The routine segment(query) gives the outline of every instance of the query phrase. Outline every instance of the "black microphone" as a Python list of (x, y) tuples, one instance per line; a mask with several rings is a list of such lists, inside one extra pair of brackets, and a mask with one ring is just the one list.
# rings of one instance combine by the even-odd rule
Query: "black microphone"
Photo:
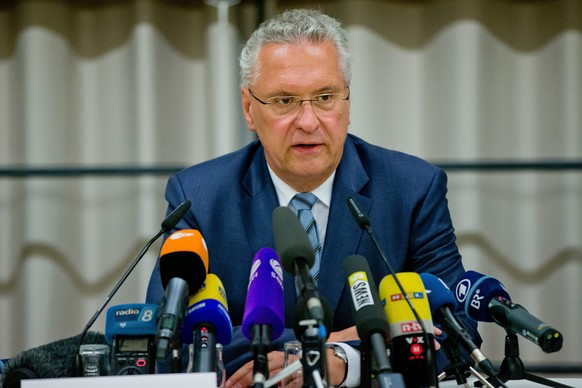
[[(181, 220), (191, 207), (191, 200), (186, 200), (178, 206), (165, 218), (161, 224), (161, 228), (159, 232), (149, 240), (138, 254), (132, 263), (106, 298), (103, 303), (88, 322), (79, 337), (78, 345), (75, 354), (78, 354), (87, 333), (109, 302), (119, 289), (146, 253), (150, 247), (160, 236), (174, 228), (180, 220)], [(80, 368), (78, 356), (73, 359), (74, 364), (72, 368), (74, 375), (79, 376), (82, 374)]]
[(279, 254), (284, 270), (297, 277), (297, 281), (301, 295), (304, 299), (311, 318), (319, 322), (324, 321), (324, 312), (316, 285), (309, 271), (315, 261), (312, 245), (301, 223), (293, 211), (286, 207), (282, 206), (275, 209), (272, 216), (276, 250)]
[[(352, 309), (358, 334), (362, 341), (362, 348), (371, 346), (377, 370), (377, 382), (382, 387), (405, 387), (402, 375), (398, 373), (394, 373), (387, 355), (386, 340), (389, 336), (389, 328), (385, 313), (379, 301), (379, 295), (367, 261), (362, 255), (351, 255), (344, 262), (344, 272), (347, 278), (347, 285), (352, 298)], [(362, 372), (372, 369), (362, 365)], [(368, 378), (368, 376), (361, 376), (361, 382)]]
[[(174, 228), (178, 223), (185, 215), (191, 207), (191, 200), (185, 200), (168, 215), (161, 224), (160, 235), (164, 233), (168, 232)], [(160, 236), (158, 235), (156, 238)]]
[[(56, 341), (27, 350), (23, 351), (12, 358), (5, 364), (5, 367), (0, 376), (0, 387), (7, 388), (20, 388), (22, 380), (35, 379), (68, 377), (73, 374), (74, 360), (78, 352), (78, 344), (80, 340), (80, 335)], [(90, 331), (85, 333), (85, 339), (92, 344), (107, 344), (105, 337), (102, 333)]]
[(355, 199), (348, 197), (347, 202), (350, 210), (356, 222), (357, 222), (361, 229), (371, 229), (371, 223), (369, 219), (365, 213), (361, 209)]
[(472, 320), (488, 322), (494, 321), (509, 333), (518, 334), (536, 344), (546, 353), (558, 352), (561, 348), (563, 343), (563, 337), (560, 332), (531, 314), (521, 305), (513, 303), (503, 284), (498, 280), (475, 271), (467, 271), (456, 287), (455, 295), (458, 302), (464, 305), (467, 314)]

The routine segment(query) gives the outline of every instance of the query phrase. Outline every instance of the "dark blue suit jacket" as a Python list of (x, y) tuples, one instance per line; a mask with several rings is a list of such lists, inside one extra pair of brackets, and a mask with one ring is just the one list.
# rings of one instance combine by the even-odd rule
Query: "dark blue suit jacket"
[[(370, 217), (372, 225), (395, 272), (429, 272), (439, 277), (452, 288), (464, 273), (448, 208), (446, 196), (446, 175), (442, 170), (418, 158), (372, 145), (353, 135), (348, 135), (342, 159), (336, 173), (318, 283), (319, 293), (327, 298), (333, 312), (333, 330), (337, 331), (354, 325), (349, 296), (346, 290), (343, 263), (348, 256), (358, 254), (368, 259), (376, 284), (389, 272), (368, 235), (361, 230), (353, 218), (346, 203), (348, 197), (353, 197)], [(193, 201), (191, 208), (176, 229), (198, 229), (206, 241), (209, 254), (209, 272), (216, 274), (222, 281), (227, 292), (229, 312), (234, 326), (241, 326), (249, 275), (253, 256), (263, 247), (274, 247), (272, 212), (279, 205), (275, 189), (269, 174), (262, 145), (257, 140), (236, 152), (190, 167), (170, 177), (166, 191), (169, 212), (186, 199)], [(224, 359), (229, 376), (245, 362), (252, 359), (249, 342), (236, 327), (232, 343), (225, 347)], [(292, 327), (292, 316), (296, 300), (294, 281), (292, 275), (284, 273), (286, 327)], [(158, 303), (164, 295), (157, 264), (148, 287), (147, 302)], [(292, 329), (286, 329), (284, 335), (274, 343), (274, 348), (281, 348), (283, 343), (293, 337)], [(474, 337), (480, 341), (475, 324), (466, 320)], [(439, 366), (443, 367), (444, 358), (440, 357)]]

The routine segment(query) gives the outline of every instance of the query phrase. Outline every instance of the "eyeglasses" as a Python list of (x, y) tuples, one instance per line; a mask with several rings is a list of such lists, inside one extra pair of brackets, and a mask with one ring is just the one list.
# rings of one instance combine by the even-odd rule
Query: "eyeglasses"
[(249, 88), (249, 92), (254, 99), (263, 105), (268, 105), (274, 114), (280, 116), (285, 116), (295, 114), (298, 112), (303, 102), (310, 102), (315, 113), (319, 116), (330, 116), (338, 113), (342, 101), (349, 100), (350, 94), (349, 86), (347, 97), (339, 93), (324, 93), (316, 95), (309, 99), (302, 99), (296, 96), (277, 96), (271, 97), (264, 101), (255, 96), (251, 89)]

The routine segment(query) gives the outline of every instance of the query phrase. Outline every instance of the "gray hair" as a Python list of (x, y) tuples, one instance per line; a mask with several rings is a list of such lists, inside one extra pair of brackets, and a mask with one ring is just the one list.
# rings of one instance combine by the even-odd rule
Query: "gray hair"
[(260, 70), (257, 66), (258, 58), (262, 48), (269, 43), (281, 43), (298, 44), (306, 41), (317, 43), (328, 41), (332, 42), (338, 51), (339, 61), (339, 67), (347, 87), (350, 85), (352, 73), (352, 58), (347, 46), (347, 36), (339, 21), (317, 10), (303, 9), (296, 9), (286, 11), (262, 23), (251, 35), (242, 51), (239, 61), (241, 81), (241, 86), (246, 87), (256, 79)]

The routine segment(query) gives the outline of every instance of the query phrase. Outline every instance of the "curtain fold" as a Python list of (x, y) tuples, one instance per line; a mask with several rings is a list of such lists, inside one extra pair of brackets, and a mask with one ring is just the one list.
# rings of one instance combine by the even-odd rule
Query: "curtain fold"
[[(434, 161), (582, 159), (582, 2), (575, 0), (508, 1), (504, 0), (399, 0), (289, 1), (270, 1), (262, 11), (251, 1), (243, 1), (220, 16), (217, 9), (201, 1), (143, 0), (107, 1), (17, 0), (0, 4), (0, 166), (61, 166), (192, 165), (233, 150), (252, 139), (242, 119), (236, 59), (244, 42), (261, 17), (291, 7), (318, 7), (345, 22), (354, 58), (350, 130), (369, 141)], [(13, 356), (21, 350), (78, 334), (147, 240), (156, 233), (165, 214), (165, 176), (15, 177), (0, 176), (0, 358)], [(521, 356), (525, 363), (560, 365), (580, 362), (579, 351), (582, 341), (577, 325), (582, 319), (582, 170), (575, 171), (449, 172), (449, 202), (465, 267), (495, 276), (505, 284), (514, 300), (562, 332), (567, 340), (559, 353), (548, 355), (520, 337)], [(141, 302), (160, 246), (155, 244), (110, 304)], [(480, 324), (486, 354), (496, 362), (503, 359), (504, 331), (493, 324)], [(92, 328), (103, 332), (105, 313)]]

